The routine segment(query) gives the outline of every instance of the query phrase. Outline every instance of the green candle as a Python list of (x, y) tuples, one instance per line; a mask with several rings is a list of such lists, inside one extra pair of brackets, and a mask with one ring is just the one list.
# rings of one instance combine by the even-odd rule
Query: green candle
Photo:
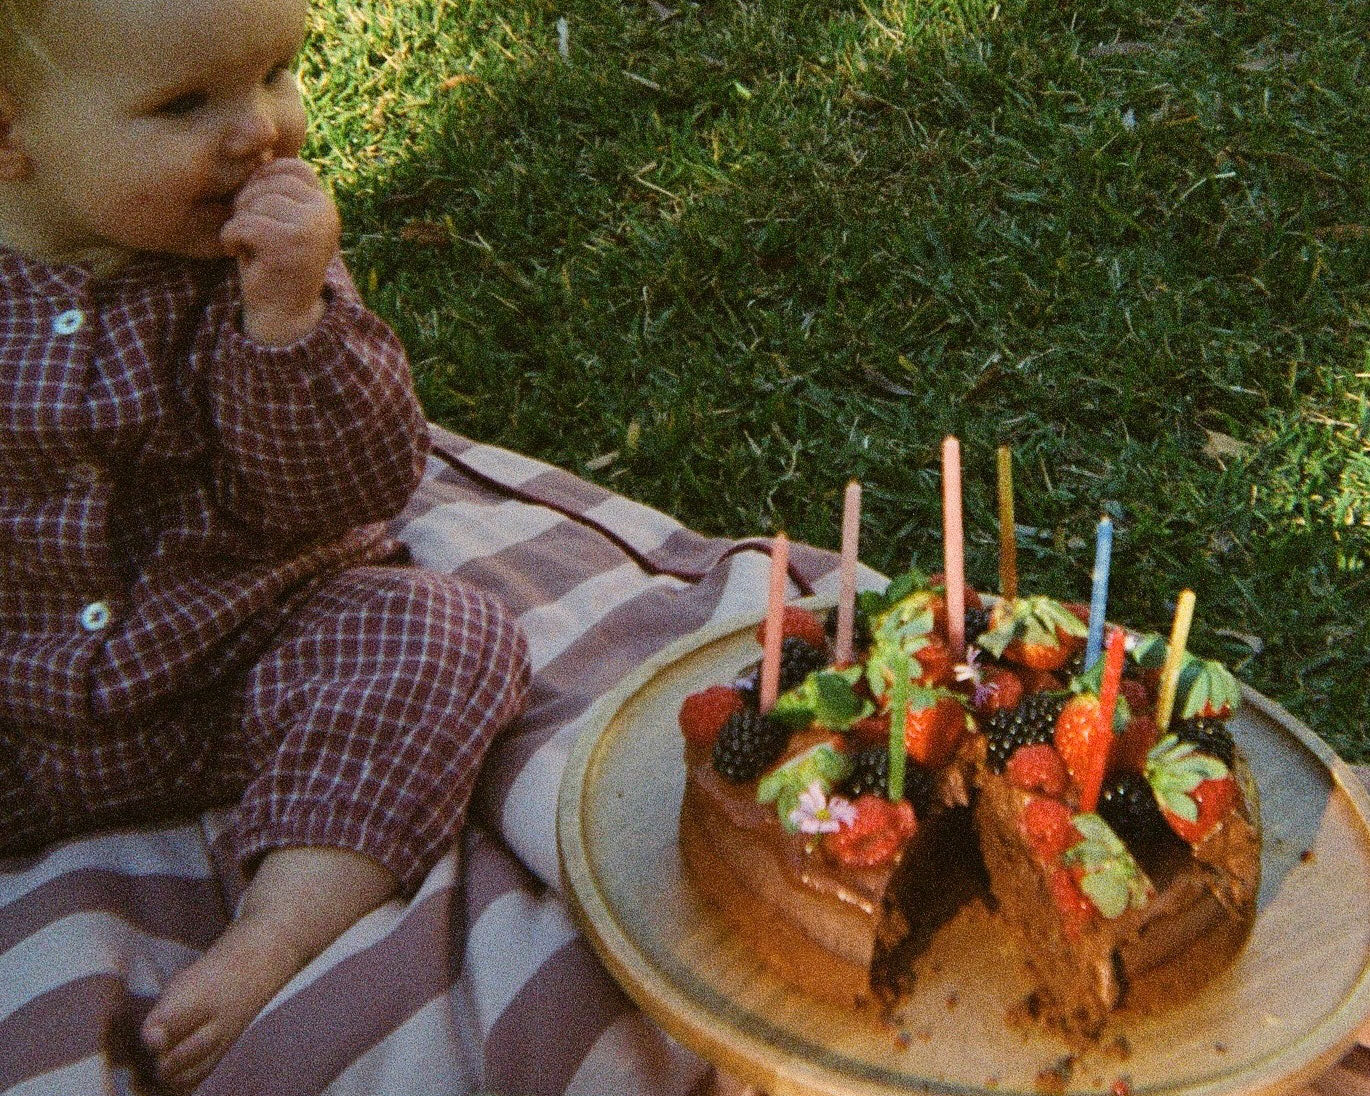
[(905, 727), (908, 699), (909, 672), (910, 668), (907, 656), (900, 652), (890, 663), (894, 678), (891, 690), (890, 715), (888, 794), (890, 801), (898, 803), (903, 797), (904, 791), (906, 750), (905, 743)]

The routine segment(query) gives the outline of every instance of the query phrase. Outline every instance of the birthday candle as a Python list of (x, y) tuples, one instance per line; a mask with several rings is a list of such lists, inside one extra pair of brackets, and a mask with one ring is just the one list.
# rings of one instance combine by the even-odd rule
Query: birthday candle
[(1084, 659), (1084, 669), (1089, 669), (1101, 653), (1105, 621), (1113, 532), (1112, 520), (1106, 515), (1099, 520), (1096, 530), (1096, 548), (1093, 572), (1088, 631)]
[(999, 561), (1000, 593), (1004, 599), (1017, 598), (1016, 543), (1011, 453), (1008, 446), (1000, 446), (997, 452), (999, 521), (1000, 527), (1000, 554)]
[(964, 540), (962, 522), (962, 497), (959, 441), (952, 435), (944, 439), (942, 456), (943, 464), (944, 572), (946, 588), (948, 641), (954, 663), (960, 663), (964, 656)]
[(847, 486), (844, 496), (841, 543), (839, 594), (835, 643), (835, 663), (840, 666), (848, 665), (853, 659), (853, 640), (854, 610), (860, 517), (861, 487), (854, 479)]
[(905, 733), (910, 665), (907, 657), (900, 653), (890, 661), (894, 678), (891, 689), (888, 778), (888, 799), (896, 803), (903, 799), (905, 778), (905, 760), (906, 756)]
[(1179, 673), (1182, 663), (1195, 604), (1195, 595), (1192, 590), (1185, 589), (1179, 595), (1167, 654), (1159, 682), (1156, 715), (1157, 728), (1163, 735), (1168, 729), (1175, 704)]
[(776, 535), (772, 543), (769, 589), (758, 700), (759, 709), (765, 714), (774, 704), (778, 695), (783, 613), (788, 570), (789, 543), (786, 535), (782, 532)]

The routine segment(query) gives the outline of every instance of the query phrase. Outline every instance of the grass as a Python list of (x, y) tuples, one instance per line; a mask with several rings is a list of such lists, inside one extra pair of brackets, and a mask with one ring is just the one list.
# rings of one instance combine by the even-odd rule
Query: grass
[(561, 0), (338, 0), (320, 9), (302, 74), (314, 100), (312, 149), (340, 198), (352, 268), (369, 300), (406, 341), (429, 416), (453, 429), (550, 460), (717, 535), (774, 531), (833, 547), (842, 486), (854, 475), (865, 484), (864, 556), (887, 572), (940, 558), (939, 443), (950, 432), (963, 441), (970, 581), (995, 585), (994, 448), (1009, 443), (1015, 455), (1020, 567), (1026, 589), (1087, 596), (1094, 521), (1105, 511), (1117, 522), (1111, 616), (1165, 631), (1178, 590), (1192, 586), (1200, 604), (1192, 644), (1295, 712), (1351, 760), (1370, 761), (1370, 152), (1370, 15), (1360, 0), (993, 2), (986, 0)]

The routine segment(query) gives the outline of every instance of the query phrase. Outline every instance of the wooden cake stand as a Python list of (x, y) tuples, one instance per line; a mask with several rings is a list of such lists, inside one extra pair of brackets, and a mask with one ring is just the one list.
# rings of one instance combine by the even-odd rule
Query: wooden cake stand
[(557, 825), (563, 882), (573, 914), (606, 966), (643, 1010), (673, 1037), (737, 1078), (774, 1096), (880, 1096), (907, 1091), (982, 1096), (1039, 1096), (1045, 1078), (1062, 1077), (1061, 1093), (1106, 1093), (1121, 1081), (1134, 1096), (1210, 1096), (1288, 1093), (1327, 1070), (1354, 1043), (1357, 1028), (1370, 1016), (1370, 796), (1351, 770), (1314, 734), (1275, 703), (1249, 690), (1231, 725), (1260, 786), (1264, 833), (1259, 911), (1250, 941), (1234, 963), (1196, 996), (1154, 1016), (1120, 1013), (1099, 1047), (1070, 1060), (1063, 1045), (1044, 1033), (1008, 1023), (1007, 1014), (1028, 990), (1014, 952), (978, 902), (945, 926), (918, 965), (914, 993), (892, 1024), (838, 1009), (789, 989), (734, 939), (720, 917), (683, 880), (676, 838), (684, 777), (677, 711), (685, 694), (726, 680), (757, 657), (751, 618), (718, 625), (670, 647), (597, 705), (591, 727), (575, 746), (561, 786)]

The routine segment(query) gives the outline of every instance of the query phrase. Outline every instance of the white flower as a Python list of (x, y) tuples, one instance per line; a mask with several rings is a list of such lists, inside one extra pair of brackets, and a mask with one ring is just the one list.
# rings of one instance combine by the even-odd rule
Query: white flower
[(844, 798), (836, 796), (829, 798), (821, 780), (815, 780), (800, 794), (798, 805), (790, 813), (787, 820), (803, 833), (816, 834), (837, 832), (843, 825), (849, 825), (855, 820), (856, 812), (852, 804)]

